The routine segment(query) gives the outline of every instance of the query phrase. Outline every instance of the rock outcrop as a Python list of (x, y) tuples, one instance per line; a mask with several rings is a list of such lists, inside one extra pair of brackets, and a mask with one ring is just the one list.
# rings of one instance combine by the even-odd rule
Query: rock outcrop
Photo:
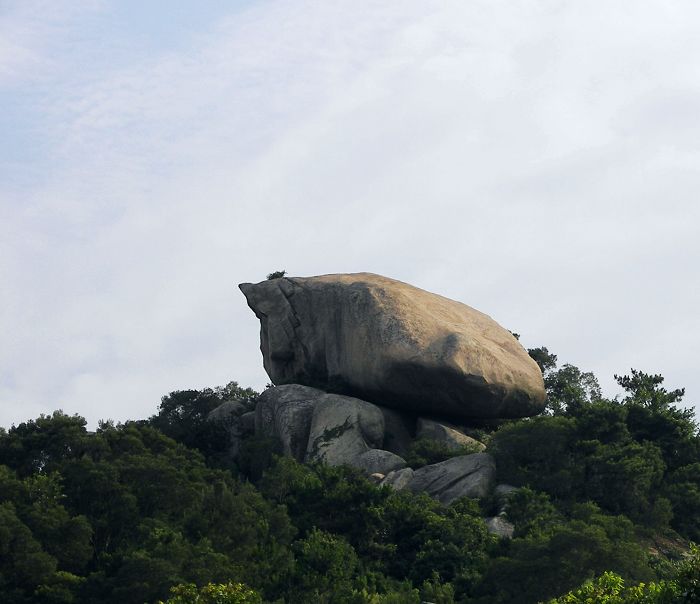
[(537, 365), (512, 335), (488, 316), (463, 304), (395, 280), (368, 273), (359, 273), (302, 278), (279, 278), (258, 283), (239, 285), (249, 305), (261, 322), (261, 348), (265, 368), (274, 384), (299, 383), (332, 392), (350, 395), (405, 411), (447, 419), (494, 418), (513, 418), (534, 415), (542, 410), (545, 397), (542, 375)]
[(318, 400), (326, 395), (324, 391), (297, 384), (291, 384), (267, 389), (260, 396), (256, 407), (255, 424), (256, 433), (279, 439), (284, 454), (293, 457), (298, 461), (304, 461), (306, 453), (314, 408)]
[(255, 411), (250, 411), (241, 415), (239, 420), (242, 432), (247, 435), (248, 434), (253, 434), (255, 431)]
[(403, 458), (388, 451), (379, 449), (369, 449), (349, 461), (349, 465), (361, 470), (367, 475), (380, 474), (385, 476), (389, 473), (406, 467), (406, 462)]
[[(325, 394), (316, 401), (313, 409), (306, 453), (306, 462), (321, 461), (331, 465), (352, 464), (357, 457), (371, 449), (381, 449), (384, 437), (384, 418), (380, 409), (371, 403), (351, 397), (333, 394)], [(381, 471), (376, 469), (369, 473)]]
[(485, 521), (487, 529), (490, 533), (505, 539), (512, 539), (514, 534), (515, 526), (503, 515), (498, 515), (498, 516), (486, 518)]
[[(353, 466), (378, 485), (414, 493), (425, 493), (447, 506), (462, 497), (483, 498), (493, 493), (495, 500), (494, 516), (485, 519), (490, 532), (511, 539), (514, 529), (507, 517), (508, 500), (516, 488), (509, 485), (495, 485), (496, 467), (484, 444), (469, 436), (469, 427), (484, 420), (530, 416), (542, 411), (545, 397), (542, 373), (513, 335), (484, 314), (465, 305), (394, 280), (367, 273), (300, 278), (278, 278), (255, 284), (239, 285), (261, 324), (261, 348), (265, 370), (276, 385), (260, 394), (254, 413), (239, 403), (227, 402), (210, 414), (210, 421), (224, 422), (230, 431), (234, 456), (241, 438), (252, 431), (278, 440), (283, 453), (303, 462)], [(435, 440), (455, 456), (444, 461), (416, 468), (420, 448), (412, 448), (417, 439)]]
[(389, 486), (395, 490), (402, 490), (406, 488), (413, 478), (414, 470), (411, 468), (404, 468), (399, 470), (393, 471), (386, 475), (380, 483), (380, 486)]
[(497, 515), (485, 519), (486, 525), (489, 532), (501, 538), (512, 539), (514, 535), (515, 527), (508, 519), (507, 514), (508, 503), (512, 495), (519, 490), (517, 487), (506, 484), (499, 484), (493, 490), (493, 496), (496, 503), (497, 511)]
[(484, 498), (492, 489), (495, 476), (495, 463), (492, 457), (486, 453), (476, 453), (469, 455), (455, 457), (439, 463), (425, 466), (414, 471), (411, 479), (406, 488), (413, 492), (425, 492), (442, 503), (448, 505), (460, 497)]
[(225, 401), (208, 413), (207, 418), (208, 421), (212, 421), (226, 423), (231, 423), (246, 412), (246, 408), (240, 401)]
[(484, 444), (477, 440), (466, 435), (452, 426), (446, 424), (423, 418), (419, 418), (417, 424), (416, 437), (434, 440), (442, 444), (449, 450), (456, 451), (464, 447), (468, 447), (475, 451), (482, 451), (486, 448)]

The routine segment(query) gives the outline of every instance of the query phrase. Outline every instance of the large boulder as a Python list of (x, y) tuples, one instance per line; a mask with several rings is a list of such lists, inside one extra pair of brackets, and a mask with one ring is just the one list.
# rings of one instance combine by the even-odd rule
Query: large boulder
[(515, 527), (504, 515), (498, 515), (498, 516), (486, 518), (485, 521), (488, 532), (497, 536), (498, 537), (506, 539), (512, 539), (514, 535)]
[(508, 506), (510, 499), (520, 488), (506, 484), (498, 484), (493, 491), (493, 497), (496, 503), (497, 511), (497, 515), (485, 519), (487, 530), (491, 533), (501, 538), (512, 539), (514, 535), (515, 528), (512, 522), (508, 519), (507, 512)]
[(375, 449), (369, 449), (356, 457), (350, 461), (350, 465), (361, 470), (367, 475), (382, 474), (382, 479), (387, 474), (393, 471), (406, 467), (406, 461), (401, 457), (387, 450)]
[(384, 434), (384, 421), (382, 411), (376, 406), (360, 399), (334, 394), (326, 394), (317, 400), (313, 409), (306, 453), (306, 462), (321, 461), (330, 465), (352, 464), (357, 457), (371, 449), (379, 449), (382, 445)]
[(255, 411), (254, 410), (245, 413), (241, 415), (239, 420), (242, 431), (244, 435), (254, 434), (255, 430)]
[(395, 280), (368, 273), (358, 273), (302, 278), (282, 278), (239, 285), (249, 305), (261, 322), (261, 348), (265, 370), (275, 384), (299, 383), (426, 415), (459, 419), (482, 418), (513, 418), (534, 415), (543, 409), (545, 394), (542, 375), (537, 365), (512, 335), (488, 316), (468, 306)]
[(439, 463), (422, 467), (414, 471), (413, 476), (407, 487), (412, 492), (425, 492), (442, 503), (448, 505), (460, 497), (483, 498), (491, 491), (495, 477), (495, 463), (492, 457), (486, 453), (477, 453), (469, 455), (455, 457)]
[(283, 453), (300, 461), (304, 461), (311, 426), (313, 411), (317, 401), (327, 394), (323, 391), (297, 384), (290, 384), (267, 389), (260, 395), (255, 412), (255, 433), (278, 438), (281, 444)]
[(207, 414), (207, 421), (228, 424), (236, 421), (236, 419), (246, 413), (246, 406), (239, 401), (231, 400), (222, 403)]
[(387, 474), (380, 482), (380, 486), (388, 486), (395, 490), (402, 490), (406, 488), (413, 478), (414, 470), (408, 467), (402, 469), (393, 471)]
[(246, 411), (245, 405), (238, 401), (226, 401), (208, 413), (207, 418), (208, 422), (217, 424), (224, 427), (229, 439), (229, 445), (228, 454), (233, 460), (237, 457), (240, 451), (241, 444), (243, 437), (249, 433), (248, 424), (245, 419)]
[(419, 418), (417, 422), (416, 437), (434, 440), (445, 446), (449, 450), (456, 451), (465, 447), (470, 447), (473, 452), (482, 451), (487, 447), (484, 444), (473, 438), (468, 436), (454, 427), (447, 424), (424, 418)]

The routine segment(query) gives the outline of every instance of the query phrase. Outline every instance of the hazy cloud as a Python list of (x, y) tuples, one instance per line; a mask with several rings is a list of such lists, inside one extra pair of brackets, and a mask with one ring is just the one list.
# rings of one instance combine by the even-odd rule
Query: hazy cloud
[[(611, 376), (634, 367), (664, 373), (671, 387), (688, 386), (688, 404), (700, 400), (697, 371), (700, 297), (698, 184), (700, 45), (695, 26), (700, 10), (691, 2), (418, 2), (320, 3), (293, 0), (255, 3), (230, 15), (217, 13), (174, 43), (139, 45), (149, 52), (132, 52), (122, 30), (110, 37), (111, 4), (102, 3), (71, 14), (69, 33), (37, 44), (12, 43), (29, 51), (0, 59), (1, 73), (13, 73), (12, 95), (22, 95), (21, 126), (5, 125), (14, 136), (0, 187), (0, 330), (0, 426), (60, 407), (96, 419), (144, 417), (154, 411), (160, 396), (172, 389), (222, 384), (232, 379), (261, 388), (266, 381), (258, 349), (257, 322), (234, 285), (282, 268), (299, 275), (368, 270), (392, 276), (471, 304), (522, 335), (526, 346), (546, 345), (561, 358), (597, 373), (610, 395), (616, 393)], [(19, 12), (2, 28), (27, 41), (34, 21)], [(38, 77), (11, 65), (42, 65), (59, 57), (57, 68)]]

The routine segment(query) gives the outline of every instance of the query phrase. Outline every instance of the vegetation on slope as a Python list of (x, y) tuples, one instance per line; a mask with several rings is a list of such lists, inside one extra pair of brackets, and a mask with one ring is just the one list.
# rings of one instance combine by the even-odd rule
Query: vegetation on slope
[[(276, 455), (276, 443), (260, 437), (248, 437), (236, 466), (228, 458), (229, 437), (224, 427), (206, 421), (207, 414), (225, 400), (238, 400), (252, 409), (256, 394), (233, 383), (224, 388), (175, 392), (163, 398), (158, 413), (149, 420), (115, 425), (103, 422), (94, 434), (86, 431), (84, 419), (56, 412), (0, 432), (0, 591), (3, 603), (28, 603), (259, 602), (358, 604), (540, 602), (682, 602), (697, 597), (700, 571), (697, 550), (688, 557), (688, 541), (700, 539), (700, 436), (691, 412), (679, 407), (684, 391), (664, 389), (662, 377), (635, 371), (616, 379), (627, 395), (618, 400), (603, 399), (595, 377), (568, 364), (558, 369), (555, 356), (542, 348), (529, 351), (544, 371), (550, 403), (545, 415), (491, 427), (484, 435), (497, 462), (499, 481), (522, 487), (512, 498), (507, 513), (516, 530), (513, 540), (500, 540), (487, 533), (483, 517), (494, 512), (495, 502), (463, 499), (446, 508), (428, 498), (376, 487), (352, 469), (302, 465)], [(423, 443), (413, 453), (417, 459), (434, 460), (444, 454)]]

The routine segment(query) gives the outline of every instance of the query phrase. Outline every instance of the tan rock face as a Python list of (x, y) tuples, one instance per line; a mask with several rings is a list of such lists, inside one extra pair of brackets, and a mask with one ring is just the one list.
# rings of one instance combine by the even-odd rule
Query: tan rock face
[(367, 273), (300, 278), (284, 278), (239, 286), (261, 323), (261, 348), (265, 368), (274, 384), (300, 383), (333, 392), (355, 396), (383, 405), (430, 416), (459, 419), (482, 418), (512, 418), (534, 415), (542, 410), (545, 397), (542, 375), (537, 365), (512, 335), (486, 315), (468, 306), (389, 278)]

